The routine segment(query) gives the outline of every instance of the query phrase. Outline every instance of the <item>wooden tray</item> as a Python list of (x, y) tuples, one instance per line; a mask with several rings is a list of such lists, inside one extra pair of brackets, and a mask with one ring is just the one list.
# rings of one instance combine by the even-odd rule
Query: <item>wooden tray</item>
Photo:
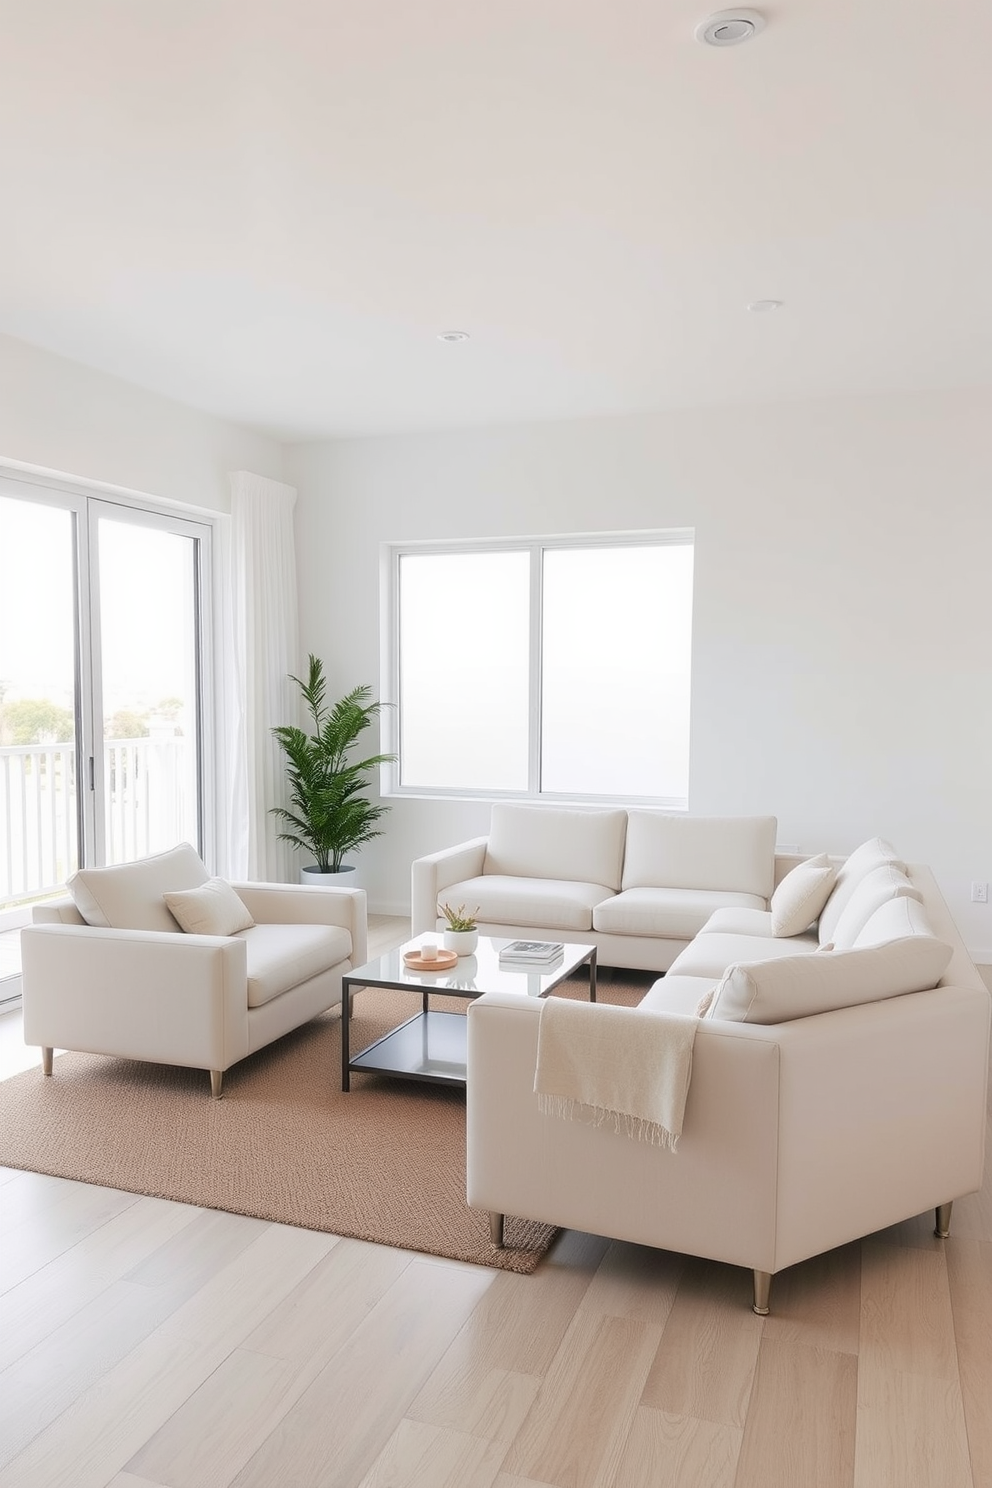
[(456, 952), (439, 948), (436, 958), (426, 961), (419, 950), (404, 953), (404, 963), (410, 969), (419, 971), (434, 972), (449, 969), (457, 963), (458, 957)]

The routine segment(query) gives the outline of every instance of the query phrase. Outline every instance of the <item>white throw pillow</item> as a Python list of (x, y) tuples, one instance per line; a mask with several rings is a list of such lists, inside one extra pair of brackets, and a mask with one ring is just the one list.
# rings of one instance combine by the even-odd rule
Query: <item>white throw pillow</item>
[(777, 959), (769, 962), (742, 964), (729, 967), (719, 985), (708, 1016), (715, 1019), (767, 1025), (934, 988), (950, 961), (952, 947), (930, 936), (913, 935), (878, 946)]
[(245, 903), (230, 884), (219, 878), (212, 878), (198, 888), (167, 893), (163, 896), (166, 904), (185, 933), (222, 936), (228, 936), (254, 926), (255, 922)]
[(837, 872), (825, 852), (803, 862), (790, 871), (775, 889), (770, 899), (771, 929), (773, 937), (792, 937), (803, 933), (817, 919), (831, 892)]

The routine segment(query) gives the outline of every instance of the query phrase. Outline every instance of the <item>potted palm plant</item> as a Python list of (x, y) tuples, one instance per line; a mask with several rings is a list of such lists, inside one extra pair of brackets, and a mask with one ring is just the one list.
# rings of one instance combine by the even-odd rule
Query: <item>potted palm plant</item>
[(291, 805), (270, 808), (287, 826), (278, 836), (313, 855), (314, 862), (300, 867), (303, 882), (326, 882), (326, 876), (354, 871), (354, 865), (344, 861), (346, 855), (382, 834), (376, 824), (389, 807), (371, 802), (366, 794), (372, 770), (396, 756), (384, 752), (357, 760), (350, 757), (361, 735), (385, 705), (370, 699), (371, 687), (359, 686), (331, 706), (325, 702), (326, 682), (321, 660), (310, 653), (307, 681), (293, 676), (309, 714), (311, 732), (289, 724), (272, 729), (286, 756), (286, 770)]

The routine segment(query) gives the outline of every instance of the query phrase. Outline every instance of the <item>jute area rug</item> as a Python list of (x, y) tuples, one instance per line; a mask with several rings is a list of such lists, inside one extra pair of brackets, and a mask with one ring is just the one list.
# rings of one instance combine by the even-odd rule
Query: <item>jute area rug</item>
[[(465, 1097), (460, 1090), (373, 1075), (353, 1075), (350, 1094), (340, 1091), (340, 1017), (335, 1009), (226, 1071), (223, 1100), (211, 1100), (207, 1073), (75, 1052), (56, 1057), (52, 1079), (33, 1068), (0, 1083), (0, 1164), (518, 1272), (532, 1273), (557, 1232), (552, 1226), (507, 1218), (505, 1250), (491, 1246), (486, 1212), (470, 1209), (465, 1201)], [(412, 1014), (416, 1000), (401, 992), (367, 988), (355, 995), (351, 1045), (357, 1051)], [(636, 1005), (650, 980), (623, 973), (625, 981), (600, 978), (599, 996), (602, 1001)], [(588, 983), (566, 982), (556, 995), (588, 997)], [(439, 997), (436, 1006), (464, 1013), (467, 1002)]]

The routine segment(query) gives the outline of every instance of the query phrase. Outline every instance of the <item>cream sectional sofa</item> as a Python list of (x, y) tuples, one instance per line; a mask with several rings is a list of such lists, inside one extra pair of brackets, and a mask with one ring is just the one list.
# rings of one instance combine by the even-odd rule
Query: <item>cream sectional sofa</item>
[[(772, 1275), (809, 1257), (933, 1208), (938, 1234), (947, 1234), (952, 1201), (982, 1186), (988, 1091), (990, 999), (927, 867), (901, 864), (888, 844), (875, 839), (845, 859), (826, 860), (827, 880), (806, 926), (802, 899), (784, 876), (768, 907), (726, 906), (714, 912), (632, 1013), (642, 1039), (664, 1041), (671, 1014), (697, 1019), (682, 1135), (674, 1153), (603, 1126), (541, 1112), (534, 1085), (542, 1003), (488, 992), (468, 1009), (467, 1202), (490, 1211), (494, 1241), (502, 1244), (503, 1215), (521, 1216), (746, 1267), (754, 1273), (754, 1311), (767, 1313)], [(791, 908), (794, 934), (782, 934)]]
[(437, 905), (442, 901), (479, 911), (479, 930), (485, 935), (596, 943), (601, 964), (664, 971), (717, 909), (766, 912), (776, 878), (796, 860), (783, 858), (776, 869), (774, 816), (727, 818), (679, 816), (645, 810), (584, 810), (499, 803), (492, 807), (490, 834), (415, 860), (411, 869), (412, 934), (443, 928)]

